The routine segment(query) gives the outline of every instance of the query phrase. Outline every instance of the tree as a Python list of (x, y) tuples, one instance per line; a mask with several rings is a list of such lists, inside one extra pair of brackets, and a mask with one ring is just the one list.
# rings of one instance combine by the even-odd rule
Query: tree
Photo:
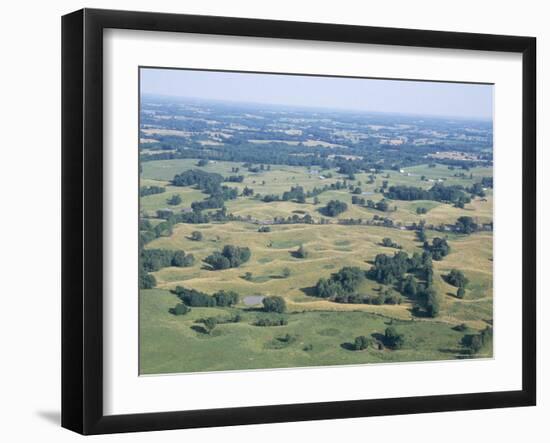
[(178, 194), (174, 194), (168, 199), (167, 200), (167, 204), (172, 205), (178, 205), (182, 203), (182, 199), (180, 195)]
[(172, 259), (172, 266), (179, 267), (184, 267), (186, 263), (186, 255), (184, 251), (178, 250), (179, 251), (175, 251), (175, 252)]
[(139, 288), (142, 289), (151, 289), (156, 286), (156, 280), (154, 276), (144, 271), (140, 271), (139, 276)]
[(316, 195), (313, 200), (313, 204), (316, 205), (318, 205), (320, 202), (320, 200)]
[(194, 265), (195, 261), (193, 254), (186, 254), (183, 261), (183, 267), (190, 267)]
[(288, 278), (291, 274), (291, 272), (290, 268), (286, 267), (283, 270), (283, 276), (284, 278)]
[(246, 272), (244, 276), (244, 279), (248, 281), (252, 281), (253, 275), (251, 272)]
[(362, 350), (367, 349), (369, 340), (366, 336), (359, 336), (354, 339), (353, 348), (354, 350), (358, 351)]
[(392, 290), (393, 289), (387, 289), (383, 294), (384, 299), (384, 303), (387, 304), (394, 305), (401, 304), (402, 300), (400, 295)]
[(250, 196), (254, 195), (254, 191), (253, 189), (248, 187), (249, 186), (245, 186), (245, 188), (243, 190), (243, 196)]
[(201, 241), (203, 238), (203, 234), (199, 231), (193, 231), (191, 234), (191, 240), (196, 241)]
[(198, 167), (203, 167), (207, 165), (208, 165), (208, 160), (204, 159), (200, 159), (197, 164)]
[(283, 313), (286, 311), (286, 303), (283, 297), (279, 296), (269, 296), (262, 299), (263, 308), (266, 312), (270, 312)]
[(393, 326), (389, 326), (391, 327), (386, 328), (385, 332), (384, 337), (385, 344), (389, 347), (393, 349), (398, 349), (402, 348), (405, 340), (403, 334), (399, 334)]
[(209, 334), (213, 331), (217, 324), (217, 319), (213, 317), (209, 317), (204, 320), (204, 327), (207, 333)]
[(231, 263), (228, 258), (224, 256), (220, 252), (215, 252), (203, 260), (215, 270), (222, 270), (231, 268)]
[(175, 315), (184, 315), (191, 311), (191, 308), (190, 308), (186, 305), (183, 303), (179, 303), (173, 308), (172, 308), (171, 312)]
[(425, 250), (431, 253), (433, 259), (438, 261), (443, 259), (447, 255), (450, 253), (451, 249), (445, 238), (434, 237), (431, 246), (426, 240), (423, 246)]
[(416, 233), (417, 238), (419, 241), (425, 243), (427, 239), (426, 234), (424, 229), (419, 229), (421, 230), (417, 230)]
[(425, 290), (424, 294), (426, 302), (426, 311), (429, 316), (433, 318), (437, 316), (439, 313), (440, 308), (439, 299), (434, 289), (430, 287)]
[(309, 253), (302, 243), (299, 247), (295, 253), (295, 255), (296, 257), (304, 259), (308, 257)]
[(216, 301), (216, 306), (229, 307), (237, 304), (239, 300), (239, 294), (234, 291), (221, 290), (211, 295)]
[(386, 247), (390, 247), (398, 249), (402, 249), (402, 247), (395, 242), (390, 238), (387, 237), (382, 240), (382, 245)]
[(385, 212), (389, 210), (389, 206), (388, 202), (384, 199), (375, 204), (375, 208), (378, 210)]
[(458, 298), (462, 299), (465, 295), (465, 290), (462, 286), (457, 289), (457, 294), (456, 294)]
[(483, 345), (483, 340), (482, 335), (476, 334), (468, 334), (462, 337), (461, 343), (471, 354), (475, 354), (479, 352)]
[(404, 282), (403, 288), (403, 292), (407, 295), (411, 297), (412, 297), (416, 296), (418, 288), (417, 282), (414, 276), (407, 276), (407, 277)]
[(448, 275), (446, 277), (447, 282), (452, 285), (456, 287), (460, 287), (465, 288), (469, 281), (465, 276), (463, 272), (461, 271), (456, 269), (452, 269)]
[(459, 232), (466, 234), (470, 234), (474, 232), (478, 229), (478, 225), (477, 224), (472, 217), (468, 216), (462, 216), (457, 219), (457, 220), (455, 224), (455, 229)]
[(327, 203), (327, 204), (324, 209), (325, 214), (329, 216), (334, 217), (346, 211), (347, 209), (347, 204), (338, 200), (332, 200)]

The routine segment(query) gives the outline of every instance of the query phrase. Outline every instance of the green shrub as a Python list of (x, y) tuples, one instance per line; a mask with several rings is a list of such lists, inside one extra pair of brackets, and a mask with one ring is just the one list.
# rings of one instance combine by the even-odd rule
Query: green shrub
[(283, 297), (279, 296), (270, 296), (263, 298), (262, 302), (264, 311), (269, 312), (284, 313), (286, 310), (286, 303)]

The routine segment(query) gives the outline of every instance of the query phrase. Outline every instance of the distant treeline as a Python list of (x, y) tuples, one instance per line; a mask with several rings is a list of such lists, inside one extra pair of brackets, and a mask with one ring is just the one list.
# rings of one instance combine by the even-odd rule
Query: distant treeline
[(465, 192), (465, 188), (460, 185), (446, 186), (442, 184), (438, 183), (428, 190), (419, 187), (402, 185), (396, 186), (390, 186), (388, 190), (384, 194), (387, 198), (395, 200), (404, 200), (408, 201), (421, 200), (430, 200), (442, 202), (454, 202), (460, 199), (465, 200), (465, 203), (469, 203), (470, 199)]
[[(174, 159), (202, 159), (222, 161), (243, 162), (254, 164), (262, 164), (300, 166), (314, 166), (324, 169), (337, 168), (341, 174), (351, 175), (363, 171), (368, 172), (372, 170), (390, 169), (397, 170), (404, 167), (426, 163), (425, 156), (434, 152), (444, 150), (443, 146), (435, 145), (431, 146), (403, 145), (397, 150), (380, 150), (379, 142), (366, 139), (356, 144), (351, 144), (344, 147), (334, 147), (329, 150), (321, 147), (308, 147), (297, 145), (292, 146), (285, 143), (273, 142), (258, 144), (252, 143), (235, 135), (220, 146), (209, 146), (207, 152), (198, 141), (188, 140), (182, 141), (181, 137), (155, 136), (162, 140), (154, 146), (169, 151), (152, 154), (144, 154), (140, 156), (141, 161), (165, 160)], [(492, 155), (488, 153), (475, 160), (437, 159), (438, 163), (467, 170), (476, 166), (492, 166)], [(453, 150), (472, 151), (467, 146), (461, 147), (454, 146)], [(357, 155), (357, 159), (349, 159), (348, 155)], [(333, 140), (326, 140), (329, 144)]]

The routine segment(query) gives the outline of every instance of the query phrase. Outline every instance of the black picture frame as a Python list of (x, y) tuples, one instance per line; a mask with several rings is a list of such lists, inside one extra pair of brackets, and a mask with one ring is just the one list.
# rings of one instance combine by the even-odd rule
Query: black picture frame
[[(64, 16), (62, 24), (62, 426), (82, 434), (97, 434), (311, 420), (526, 406), (536, 405), (536, 38), (525, 37), (371, 27), (173, 14), (83, 9)], [(105, 416), (103, 410), (103, 305), (102, 294), (103, 274), (103, 147), (103, 97), (103, 31), (108, 28), (307, 40), (508, 52), (522, 54), (523, 77), (522, 120), (523, 265), (522, 286), (522, 390), (513, 391), (313, 403)]]

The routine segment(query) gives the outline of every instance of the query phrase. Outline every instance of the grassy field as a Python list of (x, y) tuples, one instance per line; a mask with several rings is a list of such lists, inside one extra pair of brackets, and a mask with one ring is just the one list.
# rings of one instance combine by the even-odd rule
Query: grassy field
[[(479, 232), (468, 236), (427, 231), (428, 241), (435, 236), (447, 236), (452, 252), (441, 261), (434, 261), (434, 288), (439, 295), (442, 310), (436, 319), (416, 318), (411, 311), (415, 301), (404, 298), (400, 305), (341, 304), (314, 297), (313, 289), (320, 277), (327, 277), (345, 266), (356, 266), (368, 271), (375, 256), (381, 252), (392, 256), (396, 249), (381, 246), (382, 238), (389, 237), (410, 254), (424, 250), (412, 231), (373, 226), (336, 224), (338, 218), (360, 218), (367, 220), (378, 214), (406, 224), (423, 220), (430, 224), (452, 224), (462, 215), (472, 216), (479, 224), (492, 221), (493, 203), (491, 189), (485, 199), (476, 198), (463, 209), (433, 201), (390, 201), (396, 211), (382, 212), (351, 204), (351, 192), (346, 189), (320, 193), (318, 206), (309, 197), (304, 204), (287, 201), (264, 203), (248, 196), (226, 202), (227, 212), (249, 220), (220, 223), (175, 225), (171, 236), (158, 238), (147, 244), (146, 248), (182, 250), (195, 256), (195, 265), (186, 268), (166, 267), (154, 273), (158, 289), (142, 291), (140, 296), (141, 370), (144, 374), (230, 369), (370, 363), (400, 361), (453, 359), (466, 357), (458, 344), (464, 333), (451, 328), (465, 323), (471, 331), (480, 331), (493, 321), (492, 265), (493, 241), (492, 232)], [(165, 186), (167, 192), (140, 198), (142, 214), (153, 217), (158, 209), (170, 208), (177, 211), (189, 208), (192, 202), (204, 199), (207, 195), (191, 187), (172, 187), (169, 181), (176, 174), (188, 169), (200, 169), (228, 176), (236, 174), (231, 169), (238, 167), (245, 178), (243, 183), (227, 183), (232, 187), (250, 187), (262, 195), (282, 193), (299, 184), (308, 190), (346, 179), (335, 170), (322, 171), (273, 164), (270, 171), (250, 173), (238, 162), (213, 162), (199, 168), (192, 159), (144, 162), (141, 184)], [(251, 324), (259, 314), (242, 304), (234, 308), (193, 308), (191, 314), (176, 317), (168, 312), (179, 300), (169, 291), (178, 285), (211, 293), (221, 289), (237, 291), (241, 297), (256, 295), (281, 295), (287, 300), (289, 325), (280, 327), (258, 327)], [(382, 194), (374, 192), (387, 179), (391, 185), (400, 184), (430, 188), (434, 183), (421, 180), (422, 175), (433, 180), (444, 179), (446, 184), (470, 185), (493, 173), (488, 168), (473, 168), (466, 179), (453, 176), (458, 172), (441, 165), (433, 168), (424, 165), (407, 168), (404, 172), (386, 171), (377, 175), (374, 183), (367, 184), (370, 174), (359, 174), (347, 183), (362, 187), (364, 199), (381, 200)], [(381, 334), (391, 321), (406, 338), (406, 347), (397, 351), (371, 349), (360, 352), (349, 351), (345, 345), (357, 335)], [(318, 210), (332, 199), (348, 202), (348, 210), (331, 220), (330, 224), (287, 224), (271, 225), (271, 232), (258, 233), (258, 222), (270, 221), (275, 217), (310, 214), (316, 221), (325, 216)], [(249, 247), (252, 252), (250, 260), (238, 268), (212, 272), (202, 259), (229, 244)], [(241, 323), (219, 325), (211, 335), (198, 332), (195, 321), (200, 317), (226, 315), (236, 310), (245, 316)], [(469, 280), (464, 299), (456, 298), (456, 288), (445, 282), (444, 277), (451, 269), (461, 269)], [(372, 295), (388, 288), (367, 279), (357, 292)], [(169, 206), (165, 201), (174, 194), (179, 194), (183, 201), (178, 206)], [(309, 253), (306, 259), (296, 258), (293, 253), (302, 244)], [(287, 333), (294, 337), (292, 343), (281, 344), (280, 337)], [(200, 231), (203, 235), (201, 242), (190, 239), (192, 231)], [(427, 208), (427, 214), (417, 215), (417, 207)], [(491, 356), (491, 349), (482, 351), (478, 356)], [(251, 279), (244, 278), (246, 272), (253, 274)], [(333, 178), (320, 178), (330, 172)]]
[[(206, 316), (227, 316), (238, 309), (194, 308), (186, 316), (173, 316), (167, 311), (179, 301), (176, 296), (164, 290), (142, 290), (140, 296), (140, 374), (157, 374), (177, 372), (199, 372), (204, 371), (315, 366), (438, 360), (453, 358), (467, 358), (459, 344), (464, 333), (453, 330), (449, 324), (443, 322), (415, 320), (403, 321), (363, 312), (312, 312), (289, 314), (287, 326), (259, 327), (252, 324), (257, 318), (266, 315), (250, 310), (238, 310), (244, 314), (241, 322), (219, 325), (210, 335), (202, 332), (197, 320)], [(399, 350), (381, 350), (370, 348), (364, 351), (351, 351), (349, 346), (356, 336), (363, 335), (378, 338), (390, 324), (405, 336), (405, 346)], [(287, 333), (293, 338), (290, 342), (280, 341)], [(477, 357), (490, 357), (490, 351)]]
[[(208, 292), (224, 289), (233, 290), (243, 295), (284, 295), (287, 299), (291, 310), (361, 310), (389, 315), (404, 319), (411, 318), (411, 300), (406, 300), (400, 305), (353, 305), (339, 304), (310, 296), (313, 288), (320, 277), (327, 277), (344, 266), (357, 266), (366, 270), (370, 268), (369, 262), (379, 253), (393, 254), (395, 250), (381, 245), (382, 238), (389, 236), (409, 253), (422, 251), (420, 243), (414, 240), (414, 232), (371, 226), (314, 225), (274, 225), (270, 233), (257, 233), (258, 226), (249, 223), (231, 222), (217, 224), (191, 225), (183, 224), (176, 226), (172, 236), (159, 238), (148, 244), (147, 248), (180, 249), (193, 254), (197, 260), (194, 266), (187, 268), (168, 267), (154, 273), (159, 288), (171, 289), (178, 285)], [(479, 233), (469, 236), (457, 236), (451, 241), (452, 251), (442, 262), (434, 262), (435, 279), (434, 286), (442, 296), (444, 311), (452, 307), (453, 315), (441, 317), (452, 323), (470, 322), (472, 326), (482, 327), (492, 316), (492, 235), (488, 233)], [(240, 267), (221, 271), (211, 271), (201, 260), (226, 244), (236, 244), (249, 247), (252, 251), (252, 258)], [(470, 281), (464, 300), (455, 298), (456, 289), (444, 281), (442, 277), (454, 268), (463, 270)], [(372, 295), (381, 285), (368, 279), (360, 291)], [(310, 252), (307, 259), (295, 258), (292, 254), (301, 244)], [(203, 240), (199, 242), (189, 239), (193, 230), (198, 230), (203, 233)], [(252, 272), (253, 280), (249, 282), (243, 278), (246, 272)], [(284, 279), (282, 271), (288, 267), (292, 274)]]
[[(177, 210), (190, 207), (192, 201), (204, 199), (206, 195), (190, 188), (169, 187), (169, 182), (176, 174), (188, 169), (198, 169), (227, 176), (234, 175), (232, 168), (241, 168), (237, 174), (245, 177), (243, 183), (227, 183), (228, 186), (235, 187), (241, 191), (246, 185), (261, 195), (272, 194), (281, 195), (293, 186), (301, 185), (306, 191), (347, 179), (333, 169), (320, 171), (303, 167), (295, 167), (283, 165), (272, 165), (271, 170), (257, 173), (250, 173), (238, 162), (212, 162), (202, 167), (196, 166), (198, 160), (190, 159), (143, 162), (142, 185), (156, 184), (167, 187), (167, 193), (148, 196), (141, 199), (141, 208), (147, 215), (154, 215), (156, 210), (168, 207), (165, 200), (173, 194), (180, 194), (183, 200), (182, 204), (172, 208)], [(236, 215), (247, 216), (260, 220), (291, 216), (298, 211), (309, 214), (316, 219), (321, 218), (320, 208), (330, 200), (337, 199), (347, 203), (349, 209), (336, 218), (355, 218), (370, 219), (375, 215), (391, 217), (395, 222), (408, 223), (418, 222), (422, 219), (431, 224), (452, 223), (459, 217), (464, 215), (474, 217), (480, 223), (492, 222), (493, 201), (490, 189), (485, 199), (475, 199), (463, 209), (455, 208), (447, 204), (431, 201), (390, 201), (390, 207), (397, 206), (397, 211), (383, 212), (351, 204), (352, 194), (347, 190), (326, 191), (319, 195), (320, 205), (313, 205), (313, 198), (308, 198), (306, 204), (287, 202), (260, 203), (251, 197), (239, 199), (227, 202), (228, 212)], [(361, 187), (364, 193), (363, 198), (378, 201), (384, 198), (382, 194), (374, 191), (380, 188), (384, 180), (388, 180), (390, 184), (416, 186), (428, 189), (435, 183), (420, 180), (423, 175), (432, 180), (445, 179), (445, 185), (460, 184), (464, 186), (470, 186), (484, 176), (491, 176), (491, 171), (487, 168), (473, 168), (469, 173), (474, 177), (465, 179), (453, 177), (457, 172), (440, 165), (434, 169), (424, 166), (407, 168), (403, 174), (395, 171), (386, 171), (376, 176), (374, 183), (368, 184), (369, 174), (363, 173), (355, 175), (355, 180), (347, 180), (348, 184)], [(416, 213), (417, 207), (425, 207), (429, 212), (421, 216)], [(320, 178), (328, 173), (332, 174), (333, 178)]]

